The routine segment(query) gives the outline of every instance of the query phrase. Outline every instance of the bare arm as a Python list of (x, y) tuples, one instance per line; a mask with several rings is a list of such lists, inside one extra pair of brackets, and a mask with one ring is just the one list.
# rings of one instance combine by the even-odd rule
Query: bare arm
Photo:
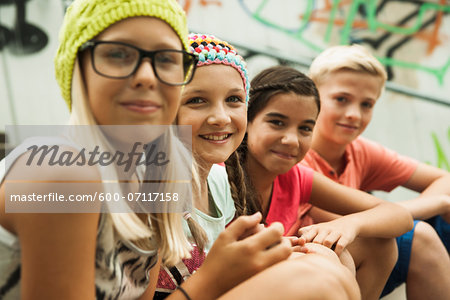
[(239, 285), (221, 297), (220, 299), (309, 299), (356, 300), (361, 299), (360, 291), (354, 275), (336, 259), (331, 259), (321, 254), (312, 253), (293, 259), (281, 262), (265, 270)]
[(421, 193), (419, 197), (412, 199), (402, 201), (398, 203), (407, 209), (415, 219), (427, 219), (437, 215), (442, 215), (446, 218), (447, 222), (450, 222), (450, 173), (438, 168), (424, 164), (419, 164), (416, 170), (408, 181), (403, 186), (407, 188)]
[[(95, 256), (97, 229), (99, 217), (99, 213), (16, 213), (4, 215), (9, 230), (19, 238), (21, 249), (21, 299), (95, 299)], [(20, 194), (25, 195), (36, 194), (45, 195), (58, 189), (66, 194), (73, 194), (80, 193), (80, 191), (72, 191), (65, 184), (54, 185), (55, 179), (73, 178), (73, 173), (66, 177), (68, 170), (60, 167), (51, 168), (30, 166), (20, 168), (16, 166), (25, 166), (21, 157), (9, 173), (2, 185), (0, 194), (2, 206), (5, 202), (5, 189), (9, 189), (9, 178), (22, 178), (26, 176), (28, 180), (41, 180), (43, 184), (35, 185), (28, 183), (19, 185)], [(82, 178), (86, 180), (94, 180), (98, 178), (98, 172), (89, 168), (77, 170)], [(101, 187), (94, 184), (83, 190), (83, 194), (89, 194)]]
[(404, 233), (412, 228), (412, 220), (407, 211), (398, 205), (377, 198), (367, 193), (341, 185), (316, 172), (314, 175), (313, 188), (311, 196), (311, 203), (318, 207), (334, 213), (344, 215), (343, 219), (350, 221), (353, 225), (359, 228), (358, 233), (362, 236), (369, 236), (387, 238), (395, 237)]
[[(250, 216), (241, 216), (232, 223), (222, 232), (214, 243), (203, 264), (182, 286), (192, 299), (216, 299), (237, 285), (265, 269), (275, 264), (288, 258), (292, 251), (291, 242), (287, 239), (282, 239), (283, 227), (280, 223), (275, 223), (261, 230), (254, 230), (255, 234), (248, 236), (252, 228), (257, 227), (261, 219), (261, 213)], [(180, 291), (175, 291), (167, 299), (186, 299)]]
[(150, 279), (149, 285), (144, 293), (139, 299), (142, 300), (149, 300), (153, 299), (156, 289), (161, 263), (161, 259), (159, 256), (157, 262), (151, 269), (149, 273), (149, 277)]
[(299, 233), (307, 242), (312, 241), (323, 244), (328, 247), (336, 243), (336, 252), (339, 253), (358, 236), (371, 237), (392, 238), (400, 235), (411, 229), (413, 224), (411, 216), (406, 209), (398, 205), (384, 201), (364, 192), (341, 185), (333, 181), (318, 173), (314, 173), (313, 187), (310, 199), (312, 204), (322, 209), (345, 216), (328, 222), (305, 227), (300, 229)]

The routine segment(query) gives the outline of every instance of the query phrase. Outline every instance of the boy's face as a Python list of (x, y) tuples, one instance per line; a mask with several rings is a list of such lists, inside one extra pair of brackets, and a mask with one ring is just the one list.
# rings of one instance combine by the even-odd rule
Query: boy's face
[(380, 94), (383, 83), (381, 79), (367, 73), (347, 70), (339, 70), (329, 74), (318, 87), (321, 99), (321, 110), (317, 122), (314, 134), (320, 136), (322, 140), (340, 145), (345, 145), (351, 142), (359, 136), (365, 129), (371, 120), (374, 106)]

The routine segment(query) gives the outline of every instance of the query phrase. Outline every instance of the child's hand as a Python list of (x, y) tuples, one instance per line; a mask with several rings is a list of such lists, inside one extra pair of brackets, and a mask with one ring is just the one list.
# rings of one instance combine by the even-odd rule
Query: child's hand
[(336, 253), (339, 256), (346, 247), (356, 238), (357, 234), (354, 226), (343, 221), (341, 218), (328, 222), (316, 224), (304, 227), (299, 229), (298, 233), (300, 237), (299, 239), (305, 242), (311, 242), (321, 244), (328, 248), (333, 249)]
[[(251, 216), (242, 216), (237, 219), (224, 230), (219, 236), (213, 245), (197, 275), (202, 275), (205, 281), (206, 286), (215, 286), (219, 295), (223, 293), (259, 272), (283, 260), (287, 259), (292, 252), (292, 244), (290, 240), (282, 237), (284, 231), (283, 226), (279, 223), (274, 223), (266, 228), (259, 226), (262, 214), (258, 213)], [(255, 233), (249, 236), (249, 232)]]

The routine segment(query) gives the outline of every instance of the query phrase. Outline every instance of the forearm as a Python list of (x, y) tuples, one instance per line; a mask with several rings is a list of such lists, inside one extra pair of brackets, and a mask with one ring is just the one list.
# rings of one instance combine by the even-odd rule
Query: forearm
[(413, 220), (410, 213), (403, 207), (393, 203), (383, 202), (370, 209), (360, 212), (347, 215), (342, 217), (343, 221), (348, 222), (357, 228), (358, 228), (358, 235), (364, 237), (371, 237), (390, 238), (399, 236), (412, 229), (413, 225)]
[[(217, 286), (219, 286), (218, 282), (214, 282), (214, 280), (210, 280), (214, 277), (212, 276), (208, 276), (207, 272), (202, 272), (205, 271), (201, 268), (182, 284), (182, 288), (186, 291), (191, 299), (202, 300), (216, 299), (222, 295), (227, 290), (222, 290)], [(166, 299), (175, 300), (186, 300), (186, 298), (182, 292), (176, 290)]]
[(408, 210), (414, 219), (423, 220), (428, 219), (437, 215), (441, 215), (443, 214), (450, 213), (450, 196), (441, 194), (441, 195), (432, 196), (428, 196), (422, 195), (416, 198), (398, 202), (398, 204), (402, 206)]
[(433, 181), (427, 184), (425, 189), (419, 189), (416, 187), (420, 185), (417, 180), (412, 180), (405, 186), (416, 190), (422, 191), (419, 197), (399, 202), (399, 204), (406, 208), (412, 215), (416, 219), (427, 219), (437, 215), (450, 214), (450, 174), (446, 174), (433, 180)]
[(421, 196), (429, 196), (442, 195), (446, 195), (450, 196), (450, 174), (446, 174), (448, 175), (442, 176), (432, 182), (429, 186), (425, 188), (421, 194)]

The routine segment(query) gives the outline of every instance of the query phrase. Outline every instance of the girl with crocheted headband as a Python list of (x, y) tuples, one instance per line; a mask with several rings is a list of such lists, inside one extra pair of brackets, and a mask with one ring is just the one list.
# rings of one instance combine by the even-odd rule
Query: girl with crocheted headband
[[(267, 228), (259, 227), (258, 223), (261, 219), (261, 214), (253, 214), (255, 227), (232, 237), (238, 240), (233, 247), (227, 246), (223, 242), (231, 238), (230, 232), (237, 233), (236, 229), (241, 220), (240, 217), (225, 228), (235, 217), (235, 209), (225, 168), (218, 164), (224, 162), (236, 149), (244, 138), (247, 122), (247, 107), (249, 88), (248, 75), (245, 62), (232, 45), (214, 36), (202, 34), (189, 34), (189, 50), (198, 57), (197, 68), (193, 80), (183, 89), (181, 105), (177, 117), (177, 125), (192, 125), (192, 149), (200, 170), (200, 196), (196, 201), (192, 215), (207, 233), (208, 241), (205, 247), (206, 260), (203, 265), (204, 254), (196, 247), (191, 259), (186, 259), (172, 267), (162, 266), (157, 287), (157, 299), (164, 298), (187, 278), (193, 272), (202, 265), (196, 274), (203, 274), (203, 267), (217, 264), (216, 253), (227, 248), (227, 255), (222, 258), (229, 267), (226, 272), (228, 277), (238, 273), (245, 279), (250, 278), (224, 297), (247, 299), (280, 298), (284, 299), (308, 297), (303, 286), (309, 281), (304, 274), (313, 271), (304, 269), (304, 265), (315, 264), (324, 257), (309, 256), (297, 261), (285, 261), (291, 252), (291, 241), (282, 238), (283, 229), (278, 222)], [(347, 289), (351, 291), (352, 280), (337, 262), (329, 262), (327, 257), (324, 264), (332, 264), (331, 268), (343, 282)], [(219, 287), (230, 284), (227, 279), (212, 284)], [(276, 282), (277, 290), (267, 282)], [(315, 269), (317, 276), (325, 269)], [(330, 288), (331, 299), (337, 296)], [(295, 285), (294, 289), (285, 288), (285, 285)], [(257, 285), (257, 290), (250, 288)], [(190, 284), (188, 280), (183, 286)]]

